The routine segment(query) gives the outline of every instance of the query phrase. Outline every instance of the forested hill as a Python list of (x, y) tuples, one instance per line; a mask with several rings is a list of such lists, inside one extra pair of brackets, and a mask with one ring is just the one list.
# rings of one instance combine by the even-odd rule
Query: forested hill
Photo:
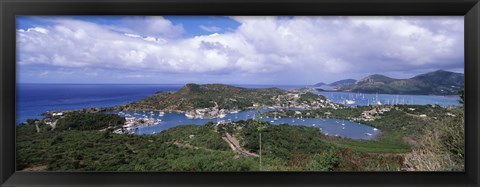
[(122, 110), (153, 110), (176, 111), (186, 111), (201, 108), (217, 107), (223, 109), (243, 109), (254, 106), (252, 104), (270, 105), (274, 104), (272, 98), (279, 95), (287, 94), (287, 91), (276, 88), (268, 88), (256, 89), (244, 88), (220, 84), (206, 84), (202, 85), (189, 83), (176, 92), (160, 92), (141, 100), (116, 108)]
[(337, 81), (330, 84), (328, 85), (330, 86), (334, 86), (332, 87), (345, 85), (352, 84), (353, 84), (357, 81), (354, 79), (345, 79), (343, 80)]
[(375, 93), (398, 94), (410, 94), (433, 95), (457, 95), (459, 90), (464, 87), (464, 74), (440, 70), (419, 75), (418, 75), (409, 79), (397, 79), (377, 74), (368, 76), (352, 84), (338, 86), (336, 89), (339, 91), (359, 92), (366, 93)]

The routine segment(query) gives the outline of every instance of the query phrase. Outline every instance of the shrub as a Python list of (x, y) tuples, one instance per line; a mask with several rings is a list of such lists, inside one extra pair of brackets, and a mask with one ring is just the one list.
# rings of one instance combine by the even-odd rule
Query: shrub
[(311, 157), (311, 159), (309, 165), (309, 169), (313, 171), (332, 171), (337, 167), (339, 163), (339, 159), (337, 155), (337, 151), (334, 149), (330, 149), (321, 153), (315, 154)]
[(464, 171), (464, 156), (465, 152), (464, 147), (465, 140), (464, 129), (464, 123), (463, 110), (460, 116), (450, 119), (445, 119), (437, 123), (435, 126), (426, 128), (425, 127), (423, 136), (419, 139), (418, 144), (412, 152), (406, 156), (405, 167), (408, 170), (433, 171), (445, 170), (450, 171)]
[(124, 125), (125, 119), (115, 114), (88, 113), (75, 112), (68, 114), (63, 118), (58, 120), (57, 123), (56, 129), (63, 130), (98, 130), (106, 128), (111, 126), (115, 126)]

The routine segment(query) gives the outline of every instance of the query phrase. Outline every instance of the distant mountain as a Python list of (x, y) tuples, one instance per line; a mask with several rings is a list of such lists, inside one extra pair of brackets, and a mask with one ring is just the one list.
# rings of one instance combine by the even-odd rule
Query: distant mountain
[(323, 82), (318, 83), (312, 86), (314, 87), (319, 91), (329, 91), (335, 90), (336, 87), (341, 86), (352, 84), (353, 84), (357, 81), (353, 79), (345, 79), (343, 80), (337, 81), (330, 84), (327, 84)]
[(418, 75), (412, 78), (412, 79), (419, 80), (429, 83), (445, 86), (452, 86), (452, 85), (456, 87), (464, 87), (464, 74), (459, 73), (455, 73), (442, 70), (438, 70), (438, 71)]
[(326, 83), (322, 82), (312, 85), (315, 87), (319, 87), (321, 86), (328, 85)]
[(345, 79), (343, 80), (337, 81), (330, 84), (328, 85), (334, 87), (339, 86), (353, 84), (358, 80), (352, 79)]
[(370, 93), (402, 94), (411, 94), (434, 95), (456, 95), (459, 89), (464, 87), (464, 74), (445, 71), (443, 70), (439, 70), (437, 71), (431, 72), (419, 75), (409, 79), (396, 79), (378, 74), (368, 76), (352, 84), (337, 87), (337, 90), (342, 91)]
[(373, 74), (375, 75), (371, 75), (357, 81), (356, 84), (371, 84), (382, 83), (387, 84), (395, 81), (400, 79), (396, 79), (392, 78), (379, 74)]

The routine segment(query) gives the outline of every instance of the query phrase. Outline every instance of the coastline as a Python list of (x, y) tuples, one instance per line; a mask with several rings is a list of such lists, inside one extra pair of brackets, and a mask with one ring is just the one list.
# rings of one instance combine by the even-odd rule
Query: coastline
[(321, 91), (316, 91), (319, 92), (337, 92), (341, 93), (358, 94), (376, 94), (389, 95), (393, 95), (410, 96), (428, 96), (445, 97), (458, 97), (458, 94), (446, 95), (427, 94), (420, 94), (402, 93), (391, 93), (373, 92), (354, 92), (350, 91), (334, 90), (323, 90)]
[[(173, 112), (186, 114), (190, 114), (193, 119), (211, 119), (218, 118), (225, 114), (228, 114), (237, 110), (242, 111), (252, 109), (256, 108), (253, 106), (247, 108), (239, 109), (228, 109), (222, 108), (214, 109), (218, 111), (223, 110), (217, 114), (209, 115), (196, 114), (196, 110), (201, 110), (207, 108), (194, 108), (187, 110), (181, 110), (173, 108), (166, 108), (162, 109), (149, 107), (141, 108), (134, 108), (125, 107), (138, 101), (149, 97), (156, 94), (162, 93), (166, 93), (173, 94), (179, 91), (172, 91), (162, 90), (160, 91), (156, 91), (151, 94), (146, 94), (138, 99), (128, 103), (119, 105), (115, 105), (110, 107), (91, 107), (74, 109), (60, 110), (54, 110), (44, 111), (38, 115), (43, 116), (56, 112), (72, 112), (77, 111), (91, 113), (103, 112), (114, 111), (143, 111), (166, 112)], [(309, 90), (294, 89), (284, 92), (293, 94), (296, 93), (308, 93)], [(401, 95), (404, 96), (410, 96), (415, 97), (419, 96), (424, 97), (432, 96), (439, 97), (449, 97), (447, 98), (455, 97), (459, 97), (454, 95), (445, 96), (431, 95)], [(261, 107), (271, 107), (277, 109), (281, 109), (290, 108), (292, 107), (286, 107), (271, 105), (264, 105)], [(360, 94), (353, 92), (341, 92), (339, 93), (352, 94)], [(322, 91), (328, 93), (334, 93), (338, 91)], [(155, 84), (158, 85), (176, 85), (174, 84)], [(19, 121), (17, 125), (22, 123), (25, 121)], [(297, 107), (300, 108), (310, 108), (308, 107)], [(321, 94), (321, 92), (316, 92), (316, 94)], [(354, 106), (363, 106), (361, 105), (351, 105)], [(152, 84), (143, 84), (146, 85), (154, 85)], [(134, 85), (132, 84), (124, 84), (127, 85)], [(367, 93), (360, 93), (363, 94), (369, 94)], [(387, 95), (393, 95), (391, 94), (384, 94)], [(333, 103), (332, 101), (329, 102)]]

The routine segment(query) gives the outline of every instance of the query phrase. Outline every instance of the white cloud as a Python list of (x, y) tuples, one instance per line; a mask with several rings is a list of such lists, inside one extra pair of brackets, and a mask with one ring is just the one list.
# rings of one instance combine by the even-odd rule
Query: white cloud
[(141, 36), (136, 34), (134, 34), (124, 33), (124, 35), (129, 37), (136, 38), (141, 38)]
[(33, 31), (44, 34), (48, 34), (49, 31), (47, 29), (40, 27), (32, 27), (34, 28), (30, 28), (25, 31), (24, 29), (18, 29), (17, 32), (29, 32)]
[(210, 26), (200, 25), (199, 28), (205, 31), (210, 32), (218, 32), (222, 30), (220, 27), (212, 26)]
[(38, 75), (40, 77), (44, 77), (50, 74), (49, 73), (48, 71), (44, 71), (42, 72)]
[(145, 17), (141, 16), (135, 16), (131, 17), (127, 17), (123, 18), (120, 24), (112, 26), (108, 26), (108, 28), (126, 33), (131, 33), (143, 36), (163, 37), (170, 38), (175, 38), (181, 36), (184, 30), (182, 25), (175, 25), (168, 20), (160, 16), (149, 16)]
[[(68, 19), (55, 19), (52, 26), (35, 27), (30, 29), (17, 31), (18, 63), (22, 65), (34, 64), (61, 67), (110, 68), (128, 71), (139, 71), (163, 73), (196, 73), (244, 75), (263, 73), (281, 74), (283, 79), (300, 78), (304, 76), (316, 76), (320, 73), (336, 76), (349, 73), (396, 71), (403, 71), (414, 68), (448, 67), (463, 63), (463, 20), (455, 17), (438, 18), (434, 17), (419, 18), (413, 17), (256, 17), (232, 17), (241, 24), (237, 29), (226, 33), (206, 35), (189, 38), (178, 38), (184, 31), (182, 25), (175, 25), (162, 17), (131, 17), (123, 19), (120, 25), (102, 25), (90, 22)], [(216, 32), (219, 28), (202, 26), (199, 27), (209, 32)]]
[(46, 29), (40, 27), (36, 27), (28, 30), (30, 31), (31, 30), (42, 33), (43, 34), (48, 34), (49, 31)]

